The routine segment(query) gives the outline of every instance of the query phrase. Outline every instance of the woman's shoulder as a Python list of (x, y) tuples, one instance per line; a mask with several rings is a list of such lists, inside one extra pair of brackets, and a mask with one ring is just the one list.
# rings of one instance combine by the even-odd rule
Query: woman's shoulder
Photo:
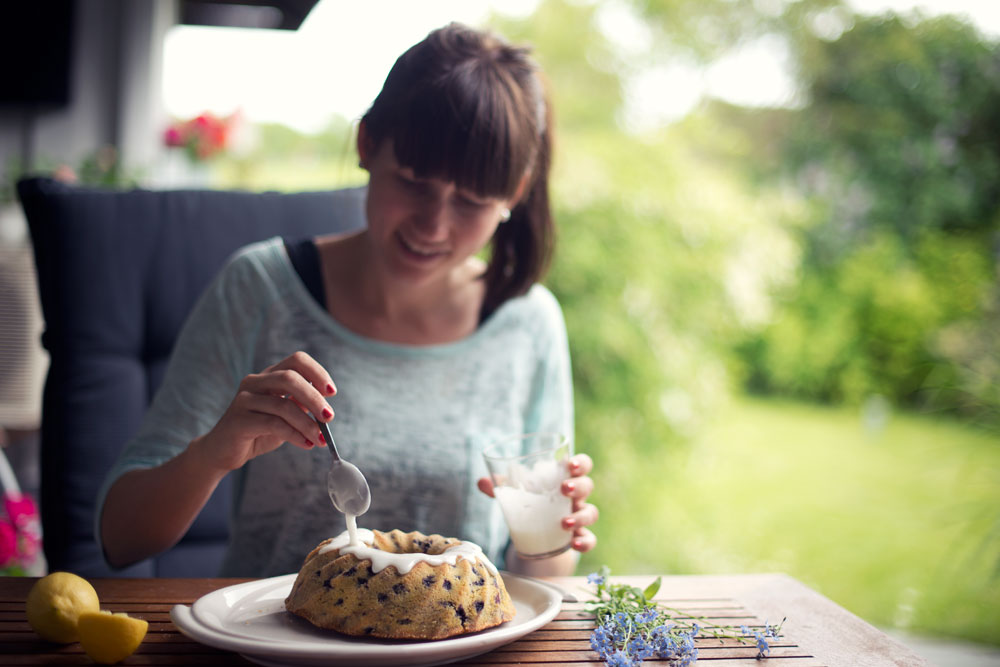
[(500, 311), (508, 310), (517, 315), (524, 315), (533, 316), (544, 315), (548, 317), (555, 317), (562, 318), (562, 310), (557, 298), (547, 287), (540, 283), (535, 283), (524, 295), (510, 299), (501, 306)]
[(221, 268), (215, 282), (217, 289), (225, 293), (244, 292), (252, 293), (259, 299), (272, 292), (276, 298), (287, 289), (288, 279), (293, 270), (282, 239), (278, 236), (249, 244), (238, 249), (228, 258)]
[(499, 328), (527, 331), (534, 337), (550, 337), (554, 335), (559, 338), (565, 337), (565, 325), (562, 310), (557, 298), (549, 289), (540, 283), (536, 283), (523, 295), (509, 299), (501, 305), (486, 324), (492, 323)]
[(279, 237), (273, 237), (243, 246), (235, 251), (227, 260), (221, 271), (240, 275), (249, 276), (253, 275), (262, 276), (273, 275), (277, 269), (285, 269), (288, 262), (288, 257), (284, 247), (284, 241)]

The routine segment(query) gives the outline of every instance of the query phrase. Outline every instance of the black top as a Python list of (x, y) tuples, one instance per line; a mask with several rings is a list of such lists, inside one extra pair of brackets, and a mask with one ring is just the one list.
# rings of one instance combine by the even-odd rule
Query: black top
[(326, 307), (325, 292), (323, 282), (318, 249), (312, 238), (293, 240), (284, 239), (284, 244), (292, 265), (310, 293), (325, 311)]
[[(292, 240), (283, 239), (285, 247), (293, 267), (309, 292), (325, 311), (327, 308), (318, 249), (313, 238)], [(482, 324), (484, 320), (482, 313), (480, 313), (479, 323)]]

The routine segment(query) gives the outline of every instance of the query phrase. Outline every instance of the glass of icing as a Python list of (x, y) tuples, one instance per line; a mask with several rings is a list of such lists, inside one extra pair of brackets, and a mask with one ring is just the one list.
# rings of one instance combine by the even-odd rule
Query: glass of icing
[(558, 433), (534, 433), (505, 438), (493, 443), (484, 450), (483, 454), (494, 488), (494, 494), (499, 503), (510, 533), (514, 548), (523, 558), (547, 558), (566, 551), (571, 546), (572, 532), (562, 527), (562, 519), (572, 514), (572, 499), (561, 493), (561, 483), (569, 477), (568, 461), (572, 454), (572, 444), (565, 435)]

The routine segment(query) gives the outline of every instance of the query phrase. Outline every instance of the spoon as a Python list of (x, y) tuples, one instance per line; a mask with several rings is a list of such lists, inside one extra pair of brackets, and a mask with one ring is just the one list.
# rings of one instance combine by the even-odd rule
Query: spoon
[(335, 508), (346, 515), (359, 516), (368, 511), (371, 501), (371, 493), (366, 479), (359, 469), (351, 463), (341, 459), (327, 423), (317, 420), (333, 459), (327, 478), (328, 493)]

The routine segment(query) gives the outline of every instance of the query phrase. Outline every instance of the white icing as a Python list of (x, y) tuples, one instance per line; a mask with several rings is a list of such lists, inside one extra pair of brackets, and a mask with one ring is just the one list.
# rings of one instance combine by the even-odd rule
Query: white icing
[(361, 546), (358, 537), (358, 532), (356, 520), (356, 515), (346, 514), (345, 517), (347, 528), (349, 535), (349, 546)]
[(394, 566), (399, 574), (407, 574), (418, 562), (426, 562), (433, 566), (446, 564), (454, 566), (460, 557), (473, 563), (479, 561), (493, 574), (499, 572), (495, 566), (486, 556), (480, 547), (472, 542), (462, 541), (437, 555), (421, 553), (393, 553), (374, 548), (374, 533), (368, 529), (358, 528), (356, 534), (359, 544), (352, 544), (350, 531), (345, 531), (320, 548), (318, 555), (337, 549), (343, 554), (351, 554), (361, 560), (370, 560), (372, 573), (377, 573), (389, 566)]

